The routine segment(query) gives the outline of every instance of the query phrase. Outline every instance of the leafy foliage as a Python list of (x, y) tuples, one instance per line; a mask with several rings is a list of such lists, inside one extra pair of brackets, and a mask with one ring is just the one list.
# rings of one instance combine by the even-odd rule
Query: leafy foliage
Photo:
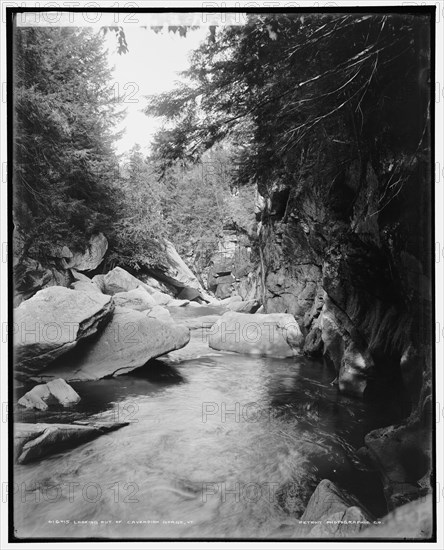
[(256, 181), (266, 196), (268, 187), (277, 181), (292, 185), (309, 166), (324, 166), (326, 186), (340, 166), (354, 158), (372, 158), (375, 163), (382, 162), (381, 151), (391, 150), (396, 161), (393, 169), (396, 175), (382, 205), (388, 204), (398, 191), (410, 167), (401, 159), (408, 153), (419, 159), (428, 147), (427, 131), (428, 41), (423, 18), (411, 15), (354, 15), (334, 14), (280, 15), (250, 15), (245, 26), (223, 28), (211, 36), (193, 55), (191, 67), (185, 74), (190, 83), (167, 94), (150, 97), (146, 112), (169, 118), (170, 124), (166, 132), (161, 132), (155, 143), (155, 154), (167, 167), (180, 158), (195, 161), (215, 143), (243, 132), (249, 135), (242, 156), (243, 171), (238, 172), (239, 182)]

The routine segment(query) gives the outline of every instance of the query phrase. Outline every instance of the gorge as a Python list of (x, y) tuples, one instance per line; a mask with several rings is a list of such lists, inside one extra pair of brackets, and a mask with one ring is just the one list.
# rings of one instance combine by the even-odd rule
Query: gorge
[(431, 540), (433, 536), (434, 452), (433, 156), (431, 146), (430, 11), (398, 14), (250, 14), (245, 26), (210, 27), (207, 40), (192, 54), (186, 82), (171, 92), (148, 98), (145, 113), (166, 119), (147, 156), (136, 146), (116, 177), (110, 135), (93, 119), (110, 98), (102, 97), (89, 116), (66, 97), (62, 82), (102, 84), (107, 70), (67, 65), (59, 82), (56, 69), (70, 48), (82, 60), (88, 46), (105, 65), (98, 34), (57, 29), (22, 29), (18, 31), (17, 180), (14, 190), (14, 291), (13, 340), (15, 466), (14, 523), (16, 540), (43, 537), (252, 540), (362, 539)]

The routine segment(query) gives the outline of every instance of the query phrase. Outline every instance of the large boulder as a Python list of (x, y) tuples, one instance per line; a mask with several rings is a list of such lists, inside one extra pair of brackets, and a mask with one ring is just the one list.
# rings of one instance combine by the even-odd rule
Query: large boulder
[(380, 524), (367, 527), (360, 532), (357, 536), (367, 539), (377, 538), (382, 539), (396, 539), (400, 540), (419, 539), (431, 539), (433, 532), (433, 498), (431, 493), (425, 497), (403, 505), (397, 508), (380, 520)]
[(389, 510), (393, 509), (410, 501), (423, 497), (432, 490), (431, 473), (433, 463), (432, 452), (431, 430), (430, 426), (423, 426), (419, 423), (408, 425), (402, 424), (396, 426), (392, 425), (371, 431), (365, 437), (365, 444), (373, 461), (379, 470), (382, 478), (384, 491)]
[(370, 525), (372, 521), (372, 517), (369, 512), (364, 509), (359, 501), (353, 496), (330, 481), (324, 478), (319, 484), (315, 490), (309, 501), (306, 509), (300, 520), (300, 529), (311, 538), (350, 537), (356, 536), (361, 530)]
[(96, 332), (99, 326), (112, 312), (114, 305), (110, 297), (99, 293), (88, 293), (60, 287), (49, 287), (38, 292), (31, 298), (23, 303), (15, 310), (13, 327), (14, 333), (14, 369), (18, 378), (26, 379), (40, 371), (57, 358), (64, 354), (76, 345), (79, 340), (90, 336)]
[(62, 379), (56, 379), (44, 384), (37, 385), (19, 399), (18, 404), (26, 408), (33, 408), (41, 410), (45, 410), (49, 407), (47, 401), (53, 400), (66, 407), (76, 404), (80, 401), (80, 397), (74, 389)]
[(82, 253), (75, 253), (71, 255), (71, 257), (65, 260), (67, 268), (74, 268), (79, 271), (91, 271), (97, 268), (102, 262), (108, 247), (108, 242), (105, 236), (101, 232), (99, 234), (92, 236), (88, 243), (86, 251)]
[(210, 347), (217, 350), (232, 351), (239, 353), (278, 357), (291, 357), (300, 353), (303, 342), (303, 338), (300, 328), (292, 315), (283, 313), (271, 314), (249, 314), (230, 311), (221, 316), (209, 331), (209, 343)]
[(15, 454), (17, 462), (21, 464), (25, 464), (49, 455), (84, 443), (106, 433), (113, 431), (129, 424), (128, 422), (102, 423), (98, 422), (90, 424), (78, 422), (71, 424), (47, 424), (39, 423), (35, 424), (25, 423), (18, 423), (14, 425), (14, 440)]
[(190, 333), (187, 327), (169, 322), (165, 322), (147, 316), (145, 312), (140, 312), (126, 308), (116, 307), (110, 321), (102, 331), (94, 337), (90, 339), (72, 353), (55, 362), (51, 367), (41, 372), (35, 379), (39, 381), (55, 378), (63, 378), (68, 381), (83, 380), (96, 380), (105, 377), (127, 373), (143, 365), (152, 359), (185, 346), (190, 338)]
[(137, 289), (139, 286), (151, 294), (152, 292), (151, 288), (140, 280), (132, 275), (121, 267), (116, 267), (103, 276), (97, 276), (93, 277), (93, 281), (101, 288), (104, 293), (111, 295), (123, 292), (126, 292)]
[(157, 303), (153, 296), (152, 296), (143, 288), (140, 286), (135, 289), (125, 292), (120, 292), (115, 294), (113, 298), (116, 306), (123, 307), (140, 311), (145, 311), (151, 309), (157, 305)]
[[(196, 276), (186, 264), (180, 256), (171, 241), (165, 240), (164, 260), (162, 268), (156, 269), (149, 268), (149, 270), (155, 278), (179, 290), (188, 288), (196, 290), (202, 298), (207, 299), (208, 296)], [(180, 299), (194, 299), (184, 295), (178, 294)]]
[(156, 305), (164, 306), (168, 304), (173, 301), (172, 297), (165, 293), (157, 291), (156, 291), (152, 294), (152, 298), (154, 299)]
[(173, 321), (172, 317), (168, 309), (160, 305), (156, 305), (145, 314), (149, 317), (168, 322)]

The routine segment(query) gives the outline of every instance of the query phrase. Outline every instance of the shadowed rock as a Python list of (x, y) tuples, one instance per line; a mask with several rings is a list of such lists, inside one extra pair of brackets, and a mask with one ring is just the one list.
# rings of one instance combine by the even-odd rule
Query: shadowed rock
[(239, 353), (278, 357), (290, 357), (299, 354), (303, 341), (303, 336), (297, 323), (292, 315), (282, 313), (276, 314), (252, 314), (233, 312), (226, 312), (209, 330), (209, 343), (210, 347), (217, 350), (232, 351)]
[(45, 368), (48, 364), (74, 347), (78, 341), (95, 333), (100, 323), (106, 319), (112, 311), (114, 307), (111, 297), (98, 293), (88, 293), (60, 287), (51, 287), (40, 291), (30, 299), (22, 303), (14, 312), (14, 329), (15, 363), (14, 367), (17, 377), (24, 379), (28, 378)]
[(83, 253), (74, 253), (66, 262), (66, 267), (70, 268), (74, 268), (79, 271), (91, 271), (97, 268), (102, 261), (108, 248), (108, 242), (105, 236), (101, 233), (92, 237), (89, 241), (86, 251)]
[(123, 374), (143, 365), (151, 359), (181, 348), (187, 344), (190, 338), (189, 328), (170, 322), (164, 322), (147, 316), (145, 312), (140, 312), (124, 308), (116, 307), (111, 319), (104, 330), (89, 340), (67, 357), (64, 357), (34, 377), (38, 382), (53, 378), (63, 378), (68, 381), (79, 380), (94, 380), (113, 375)]
[(17, 462), (21, 464), (25, 464), (57, 452), (80, 445), (97, 437), (120, 428), (129, 424), (128, 422), (106, 423), (97, 422), (92, 424), (78, 422), (71, 424), (39, 424), (18, 423), (14, 425), (14, 434), (15, 454)]

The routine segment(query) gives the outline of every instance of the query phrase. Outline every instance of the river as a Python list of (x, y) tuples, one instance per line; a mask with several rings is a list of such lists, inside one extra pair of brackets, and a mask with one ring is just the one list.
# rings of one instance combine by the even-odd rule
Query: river
[[(196, 329), (188, 346), (129, 375), (94, 382), (72, 383), (83, 400), (73, 409), (51, 409), (47, 411), (16, 411), (16, 421), (70, 422), (74, 420), (128, 421), (129, 425), (81, 446), (30, 464), (17, 466), (15, 472), (15, 531), (17, 537), (122, 538), (134, 539), (203, 538), (273, 538), (280, 530), (296, 523), (317, 483), (325, 478), (335, 481), (358, 496), (373, 514), (379, 517), (386, 512), (381, 483), (376, 473), (368, 470), (357, 459), (355, 451), (363, 445), (363, 437), (370, 429), (390, 423), (392, 414), (381, 406), (341, 395), (332, 383), (335, 374), (320, 362), (301, 357), (290, 359), (258, 358), (211, 350), (202, 331)], [(176, 316), (196, 315), (189, 307)]]

